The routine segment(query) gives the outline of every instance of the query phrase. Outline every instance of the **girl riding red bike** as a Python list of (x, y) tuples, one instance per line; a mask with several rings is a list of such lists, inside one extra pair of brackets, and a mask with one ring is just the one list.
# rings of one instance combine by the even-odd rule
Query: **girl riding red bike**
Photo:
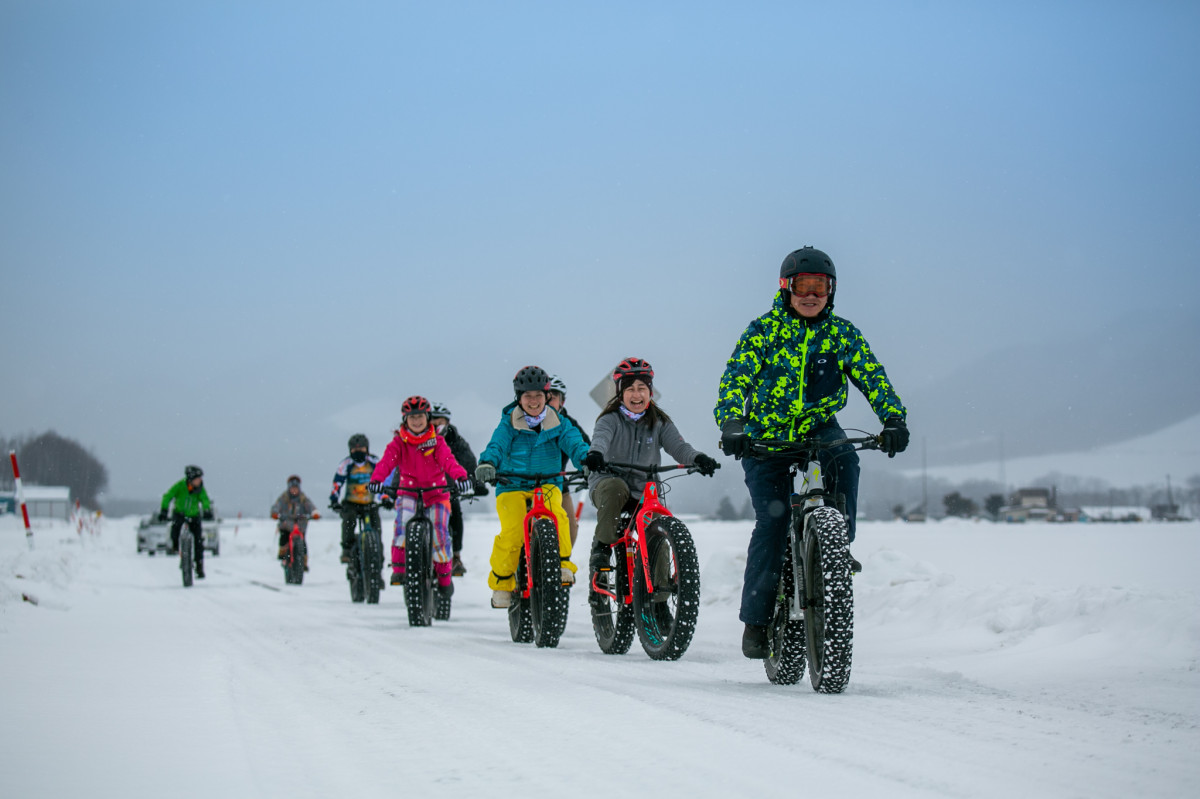
[[(416, 513), (417, 500), (415, 492), (405, 488), (442, 485), (446, 477), (455, 480), (461, 493), (474, 492), (474, 487), (465, 470), (455, 459), (447, 444), (430, 424), (431, 403), (423, 396), (411, 396), (402, 405), (403, 420), (372, 473), (368, 489), (373, 494), (380, 493), (393, 470), (397, 473), (396, 484), (396, 518), (392, 554), (392, 585), (404, 585), (406, 569), (406, 524)], [(451, 539), (449, 533), (450, 498), (445, 489), (424, 494), (424, 504), (434, 528), (434, 569), (437, 576), (439, 590), (448, 595), (453, 592)]]
[[(679, 464), (711, 477), (718, 465), (714, 459), (688, 445), (668, 415), (652, 400), (654, 371), (648, 361), (633, 356), (622, 361), (612, 373), (617, 392), (598, 418), (585, 464), (592, 472), (589, 484), (593, 504), (597, 507), (597, 521), (590, 561), (589, 599), (596, 619), (612, 612), (615, 625), (621, 628), (615, 645), (600, 639), (608, 636), (597, 626), (597, 638), (606, 653), (627, 650), (632, 628), (622, 621), (622, 611), (634, 602), (633, 580), (640, 575), (651, 591), (656, 607), (641, 612), (644, 648), (653, 658), (677, 659), (686, 648), (692, 632), (689, 628), (677, 643), (667, 640), (677, 625), (667, 603), (674, 592), (675, 601), (680, 601), (680, 548), (695, 553), (686, 530), (659, 502), (656, 473), (661, 470), (660, 450), (665, 450)], [(646, 524), (656, 517), (663, 519), (653, 530), (656, 534), (648, 538)], [(620, 560), (637, 554), (645, 563), (627, 565)], [(620, 586), (622, 574), (626, 579), (628, 591)], [(623, 517), (640, 504), (639, 512)], [(682, 528), (676, 538), (667, 533)]]

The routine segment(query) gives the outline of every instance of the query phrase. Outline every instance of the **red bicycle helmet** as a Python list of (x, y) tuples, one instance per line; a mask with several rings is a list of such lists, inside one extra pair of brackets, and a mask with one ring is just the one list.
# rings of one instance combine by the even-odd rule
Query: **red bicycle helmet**
[(650, 364), (643, 359), (636, 357), (629, 357), (620, 362), (612, 374), (612, 378), (618, 385), (623, 378), (639, 379), (649, 384), (653, 379), (654, 372)]
[(431, 403), (425, 398), (418, 395), (414, 395), (405, 400), (402, 406), (402, 416), (405, 418), (412, 414), (419, 413), (431, 414)]

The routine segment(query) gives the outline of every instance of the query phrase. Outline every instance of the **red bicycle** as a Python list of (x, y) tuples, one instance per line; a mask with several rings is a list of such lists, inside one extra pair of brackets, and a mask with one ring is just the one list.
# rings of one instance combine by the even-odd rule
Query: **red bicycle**
[(694, 633), (699, 609), (700, 587), (698, 557), (690, 531), (661, 502), (660, 495), (666, 493), (666, 485), (654, 478), (663, 472), (684, 469), (690, 474), (699, 470), (696, 466), (676, 465), (663, 467), (610, 462), (605, 466), (639, 471), (648, 475), (640, 500), (631, 500), (618, 518), (618, 526), (624, 532), (610, 548), (608, 562), (599, 568), (589, 567), (589, 603), (592, 609), (592, 623), (597, 643), (605, 654), (625, 654), (630, 647), (635, 630), (647, 655), (654, 660), (676, 660), (686, 652)]
[[(288, 543), (285, 555), (281, 560), (285, 577), (285, 582), (289, 584), (302, 584), (307, 562), (307, 553), (305, 536), (300, 526), (299, 522), (304, 519), (320, 519), (320, 513), (314, 513), (310, 516), (306, 514), (286, 517), (280, 520), (278, 527), (279, 531), (289, 533)], [(290, 530), (284, 526), (290, 524)]]
[(543, 492), (543, 483), (558, 477), (564, 478), (564, 491), (574, 482), (583, 480), (583, 473), (577, 470), (548, 474), (496, 473), (496, 483), (508, 483), (510, 477), (532, 482), (532, 498), (527, 503), (527, 512), (523, 522), (524, 538), (516, 576), (517, 587), (508, 610), (510, 633), (513, 642), (534, 644), (539, 647), (556, 647), (565, 628), (568, 612), (569, 586), (563, 584), (558, 528), (554, 515), (546, 504)]

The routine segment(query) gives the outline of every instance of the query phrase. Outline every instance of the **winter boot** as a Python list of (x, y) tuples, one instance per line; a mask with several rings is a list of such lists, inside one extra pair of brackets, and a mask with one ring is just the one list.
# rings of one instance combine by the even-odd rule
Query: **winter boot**
[(304, 571), (307, 572), (309, 571), (308, 558), (308, 554), (305, 550), (304, 559)]
[(466, 572), (465, 566), (458, 551), (453, 554), (452, 567), (452, 575), (456, 577), (464, 576)]
[(575, 582), (575, 572), (566, 565), (566, 564), (570, 562), (565, 559), (562, 561), (561, 572), (561, 582), (563, 586), (573, 586)]
[(850, 571), (852, 574), (861, 573), (862, 569), (861, 563), (856, 560), (852, 554), (847, 552), (849, 558), (850, 564)]
[(766, 659), (769, 654), (767, 636), (767, 627), (758, 625), (746, 624), (742, 640), (742, 650), (744, 657), (752, 659)]
[(434, 562), (434, 569), (439, 588), (443, 588), (449, 585), (452, 592), (452, 562)]
[(277, 558), (282, 561), (287, 560), (288, 556), (288, 545), (281, 545), (279, 548)]
[(512, 600), (512, 592), (497, 589), (492, 592), (491, 607), (498, 609), (505, 609), (511, 606)]
[(404, 547), (392, 546), (392, 566), (393, 570), (390, 581), (392, 585), (403, 585), (406, 571), (405, 567), (406, 557), (406, 552)]
[(605, 571), (611, 571), (611, 557), (612, 547), (598, 540), (594, 540), (589, 561), (590, 570), (594, 572)]
[(195, 563), (195, 575), (197, 579), (204, 579), (205, 577), (203, 561), (198, 559)]

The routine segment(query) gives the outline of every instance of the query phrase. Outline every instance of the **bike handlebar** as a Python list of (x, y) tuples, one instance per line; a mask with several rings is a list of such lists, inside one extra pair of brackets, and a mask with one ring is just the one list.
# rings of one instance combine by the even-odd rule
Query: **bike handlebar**
[(510, 485), (511, 481), (504, 478), (517, 478), (537, 484), (541, 484), (560, 477), (565, 478), (565, 482), (569, 483), (578, 478), (586, 477), (583, 471), (563, 471), (555, 473), (537, 473), (531, 474), (511, 472), (497, 472), (494, 480), (490, 481), (494, 484)]
[(821, 450), (825, 450), (848, 444), (859, 450), (880, 449), (880, 441), (879, 436), (866, 436), (855, 438), (847, 438), (829, 441), (824, 441), (817, 439), (805, 439), (793, 442), (757, 439), (751, 441), (751, 454), (758, 455), (807, 455)]
[[(694, 473), (699, 471), (699, 466), (693, 464), (689, 465), (685, 464), (678, 464), (666, 466), (658, 465), (643, 465), (628, 463), (606, 461), (603, 468), (614, 467), (640, 471), (652, 476), (659, 473), (676, 470), (685, 469), (690, 473)], [(720, 468), (719, 462), (715, 468)]]

